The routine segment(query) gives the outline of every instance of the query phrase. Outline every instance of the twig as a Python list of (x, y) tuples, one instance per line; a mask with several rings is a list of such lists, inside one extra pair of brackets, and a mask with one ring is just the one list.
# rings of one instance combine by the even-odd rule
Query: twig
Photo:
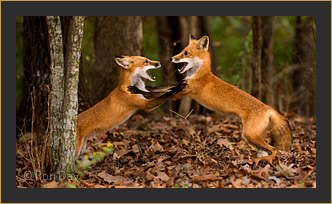
[(36, 182), (38, 178), (37, 176), (36, 161), (34, 155), (34, 150), (33, 146), (34, 138), (34, 128), (35, 112), (35, 100), (34, 95), (35, 91), (35, 87), (33, 87), (33, 91), (30, 93), (31, 97), (32, 114), (31, 129), (31, 139), (30, 148), (28, 148), (28, 151), (30, 158), (34, 173), (35, 178)]
[(199, 150), (197, 150), (197, 146), (195, 137), (193, 133), (192, 132), (190, 124), (187, 118), (189, 117), (194, 110), (195, 109), (191, 109), (191, 111), (186, 115), (188, 116), (183, 116), (180, 114), (170, 109), (170, 111), (174, 113), (185, 120), (188, 126), (190, 133), (190, 134), (192, 137), (194, 141), (194, 146), (196, 155), (195, 166), (196, 170), (197, 168), (197, 164), (198, 160)]

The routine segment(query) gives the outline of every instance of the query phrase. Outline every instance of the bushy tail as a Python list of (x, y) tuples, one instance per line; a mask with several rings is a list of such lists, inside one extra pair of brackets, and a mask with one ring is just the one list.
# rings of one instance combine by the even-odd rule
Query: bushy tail
[(289, 124), (288, 120), (287, 120), (278, 113), (275, 111), (274, 110), (270, 117), (272, 122), (271, 134), (272, 138), (272, 146), (279, 150), (288, 151), (291, 149), (292, 140), (292, 136), (290, 124)]

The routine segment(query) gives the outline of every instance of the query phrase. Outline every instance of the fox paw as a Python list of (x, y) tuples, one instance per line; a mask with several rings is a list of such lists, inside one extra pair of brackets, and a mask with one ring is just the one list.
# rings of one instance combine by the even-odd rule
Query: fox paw
[(172, 91), (179, 92), (184, 90), (188, 85), (185, 80), (182, 80), (178, 85), (172, 88)]
[(140, 92), (140, 91), (137, 87), (133, 86), (128, 86), (127, 88), (127, 92), (128, 91), (132, 94), (139, 94)]
[(181, 91), (185, 89), (188, 85), (186, 82), (186, 81), (183, 80), (183, 82), (182, 80), (178, 86), (180, 90)]

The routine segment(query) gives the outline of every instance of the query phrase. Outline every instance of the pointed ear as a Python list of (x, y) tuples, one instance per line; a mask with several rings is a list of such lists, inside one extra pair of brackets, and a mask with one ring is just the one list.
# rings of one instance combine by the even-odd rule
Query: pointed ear
[(123, 57), (121, 56), (114, 56), (116, 63), (122, 67), (126, 69), (128, 69), (129, 62)]
[(189, 36), (189, 42), (190, 44), (191, 40), (197, 40), (191, 33)]
[(199, 39), (197, 43), (198, 43), (198, 47), (197, 48), (199, 49), (208, 50), (209, 42), (209, 37), (206, 35), (204, 36), (200, 39)]

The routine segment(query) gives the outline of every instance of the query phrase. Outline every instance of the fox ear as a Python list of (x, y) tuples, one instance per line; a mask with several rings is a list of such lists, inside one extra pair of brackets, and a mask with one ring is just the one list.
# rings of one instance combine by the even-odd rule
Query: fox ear
[(114, 56), (116, 63), (122, 67), (126, 69), (128, 69), (129, 62), (125, 59), (123, 58), (125, 57), (119, 56)]
[(200, 39), (198, 41), (198, 46), (197, 48), (199, 49), (208, 50), (209, 42), (209, 37), (206, 35), (204, 36)]
[(190, 44), (191, 40), (197, 40), (191, 33), (189, 36), (189, 42)]

